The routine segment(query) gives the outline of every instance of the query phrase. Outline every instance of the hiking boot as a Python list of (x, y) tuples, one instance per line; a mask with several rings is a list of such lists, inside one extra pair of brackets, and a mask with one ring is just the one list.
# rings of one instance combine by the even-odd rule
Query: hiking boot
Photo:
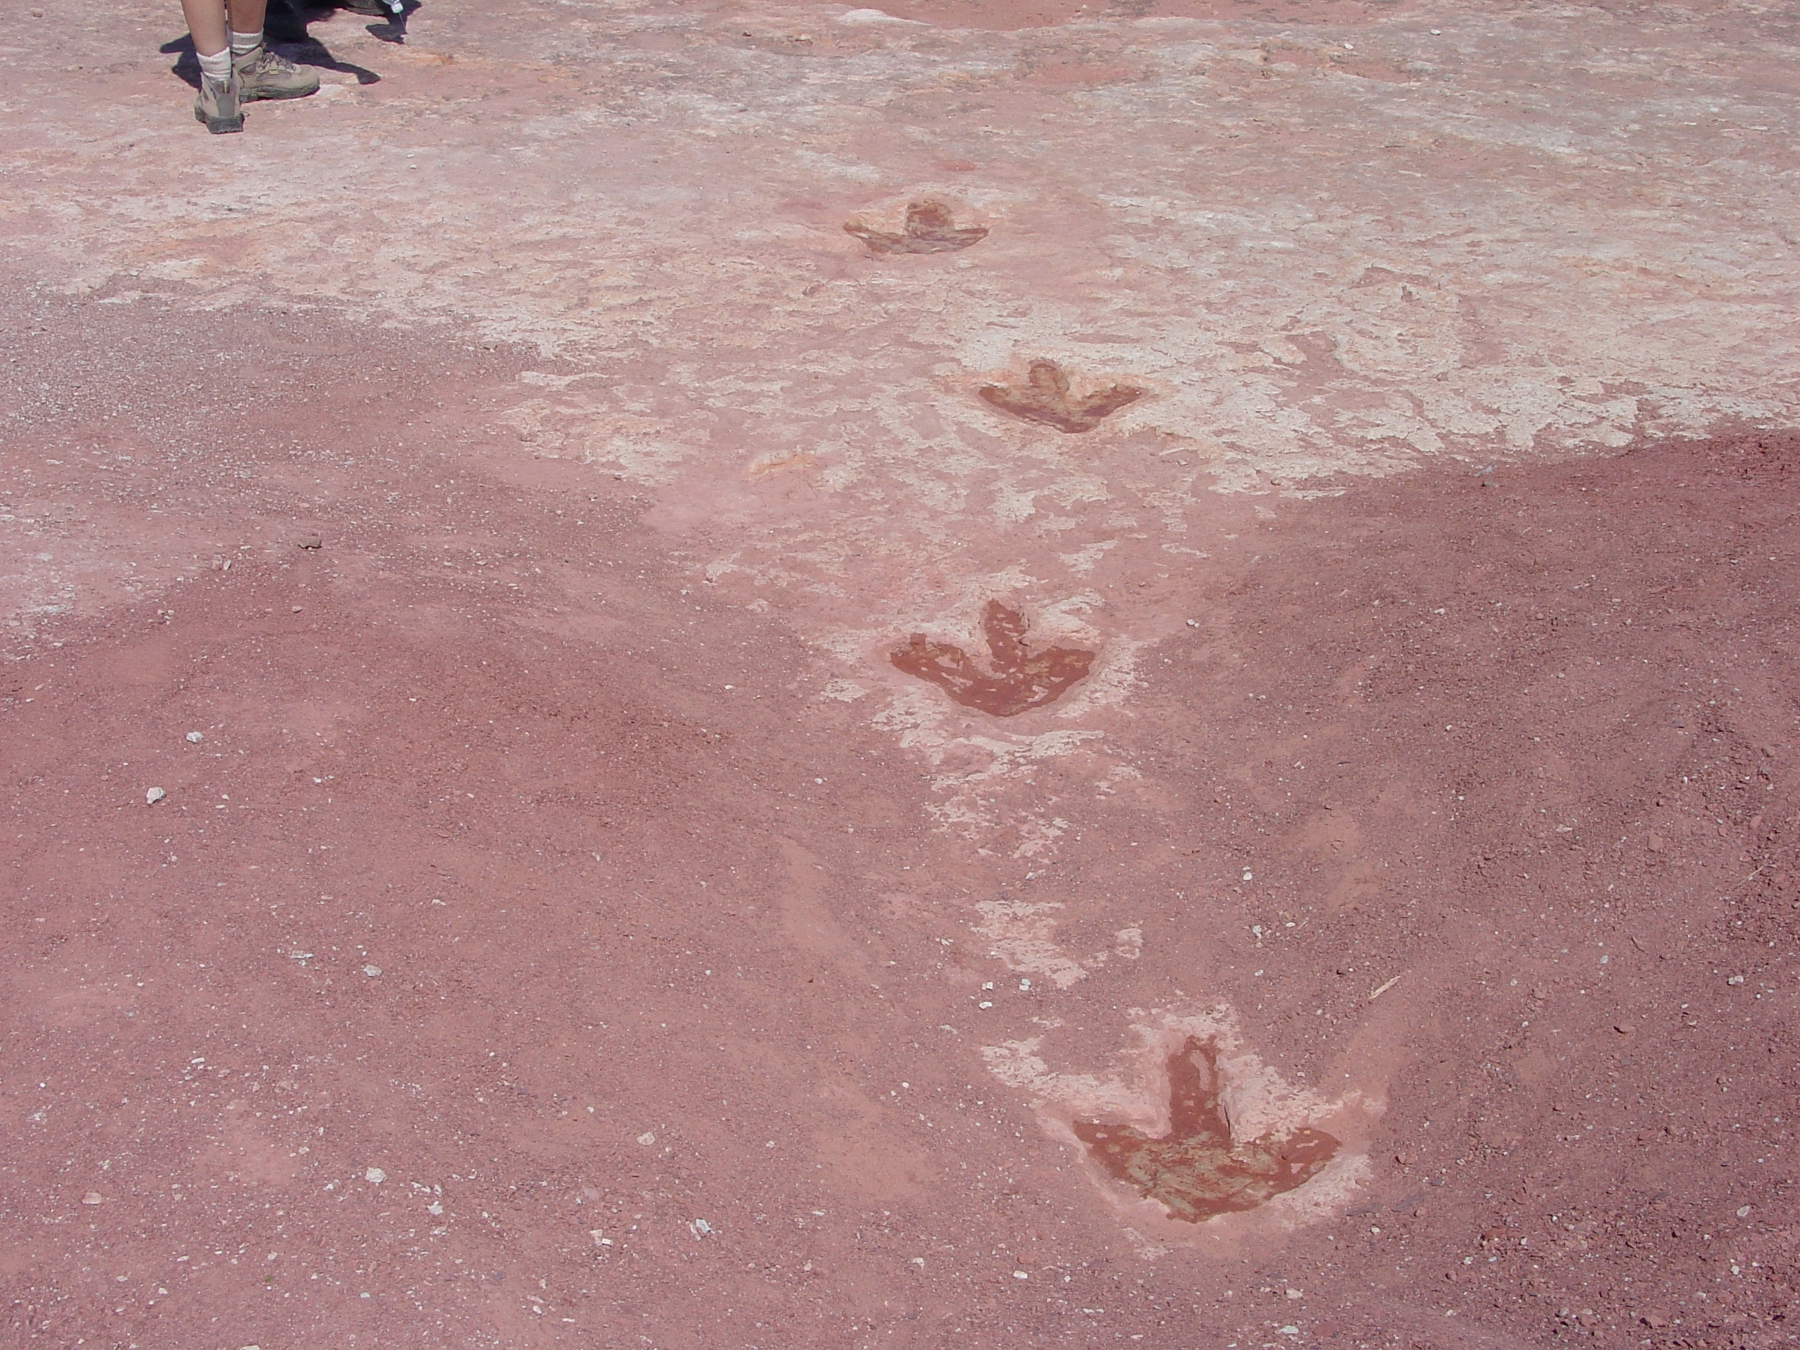
[(295, 99), (313, 94), (320, 88), (320, 82), (316, 73), (302, 68), (262, 43), (247, 53), (233, 58), (234, 76), (240, 88), (239, 98), (243, 101)]
[(240, 106), (240, 89), (235, 70), (230, 79), (222, 81), (202, 74), (199, 94), (194, 105), (195, 118), (204, 124), (209, 132), (216, 134), (242, 132), (244, 119)]

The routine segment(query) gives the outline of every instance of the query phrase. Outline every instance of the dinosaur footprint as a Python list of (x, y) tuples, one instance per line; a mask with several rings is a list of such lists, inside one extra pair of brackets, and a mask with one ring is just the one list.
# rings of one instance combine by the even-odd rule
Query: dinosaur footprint
[(1020, 613), (992, 599), (985, 608), (983, 626), (990, 650), (992, 673), (987, 673), (961, 648), (913, 633), (907, 645), (894, 650), (889, 656), (896, 668), (938, 685), (957, 703), (997, 716), (1011, 716), (1053, 702), (1089, 673), (1096, 652), (1055, 646), (1033, 654), (1023, 641), (1028, 624)]
[(1254, 1209), (1277, 1195), (1295, 1189), (1316, 1175), (1336, 1155), (1340, 1141), (1321, 1131), (1305, 1127), (1279, 1138), (1270, 1133), (1252, 1141), (1235, 1142), (1221, 1099), (1223, 1089), (1215, 1045), (1191, 1037), (1168, 1061), (1170, 1092), (1170, 1132), (1154, 1139), (1129, 1126), (1083, 1121), (1072, 1122), (1074, 1132), (1108, 1174), (1162, 1205), (1174, 1219), (1196, 1223), (1220, 1214)]
[(909, 203), (902, 234), (877, 230), (860, 222), (852, 221), (843, 226), (845, 231), (862, 240), (876, 253), (922, 254), (955, 251), (966, 248), (985, 238), (989, 231), (979, 226), (956, 227), (950, 208), (943, 203), (930, 199)]
[(1080, 397), (1071, 396), (1069, 375), (1055, 361), (1041, 359), (1031, 361), (1024, 386), (987, 385), (980, 389), (980, 396), (991, 405), (1022, 419), (1052, 426), (1066, 433), (1080, 433), (1093, 430), (1107, 416), (1142, 397), (1147, 390), (1127, 384), (1114, 384)]

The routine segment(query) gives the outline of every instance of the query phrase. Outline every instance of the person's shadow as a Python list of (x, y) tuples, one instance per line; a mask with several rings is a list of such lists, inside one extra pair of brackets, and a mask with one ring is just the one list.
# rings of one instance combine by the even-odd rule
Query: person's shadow
[[(309, 32), (309, 25), (339, 7), (355, 13), (381, 14), (381, 21), (367, 24), (367, 31), (382, 41), (404, 43), (407, 18), (419, 8), (419, 0), (402, 0), (400, 13), (393, 13), (379, 0), (351, 0), (340, 5), (327, 0), (270, 0), (265, 20), (265, 39), (295, 63), (352, 75), (361, 86), (381, 82), (377, 72), (335, 58), (326, 46)], [(160, 46), (160, 53), (177, 57), (171, 72), (197, 91), (200, 81), (200, 68), (191, 37), (187, 33)]]
[(267, 24), (272, 27), (278, 19), (290, 36), (278, 37), (278, 41), (300, 43), (311, 41), (306, 31), (306, 25), (335, 8), (378, 20), (366, 25), (366, 31), (380, 40), (397, 44), (404, 44), (408, 19), (420, 6), (420, 0), (398, 0), (391, 4), (384, 0), (270, 0)]

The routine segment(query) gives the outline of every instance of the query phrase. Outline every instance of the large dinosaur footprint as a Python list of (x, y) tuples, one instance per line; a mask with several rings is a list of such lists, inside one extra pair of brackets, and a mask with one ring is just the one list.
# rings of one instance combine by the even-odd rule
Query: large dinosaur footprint
[(1096, 652), (1055, 646), (1033, 654), (1023, 641), (1028, 624), (1019, 612), (991, 599), (985, 609), (983, 627), (991, 655), (991, 675), (958, 646), (929, 640), (922, 634), (913, 634), (907, 645), (894, 650), (889, 657), (896, 668), (939, 685), (957, 703), (998, 716), (1010, 716), (1051, 703), (1089, 673)]
[(843, 226), (845, 231), (862, 240), (876, 253), (921, 254), (954, 251), (966, 248), (986, 237), (989, 231), (983, 226), (956, 226), (950, 208), (934, 199), (909, 203), (902, 234), (880, 231), (860, 222), (852, 221)]
[(1306, 1127), (1281, 1137), (1268, 1134), (1252, 1141), (1235, 1142), (1221, 1099), (1223, 1087), (1214, 1044), (1191, 1038), (1169, 1060), (1170, 1132), (1154, 1139), (1129, 1126), (1083, 1121), (1072, 1122), (1074, 1132), (1108, 1174), (1162, 1205), (1173, 1218), (1194, 1223), (1225, 1213), (1247, 1211), (1310, 1180), (1336, 1155), (1340, 1144), (1334, 1136)]
[(1028, 421), (1049, 425), (1069, 434), (1091, 431), (1112, 413), (1143, 396), (1146, 390), (1128, 384), (1114, 384), (1079, 397), (1072, 396), (1069, 376), (1058, 363), (1045, 359), (1031, 361), (1024, 386), (987, 385), (979, 391), (981, 397), (994, 407)]

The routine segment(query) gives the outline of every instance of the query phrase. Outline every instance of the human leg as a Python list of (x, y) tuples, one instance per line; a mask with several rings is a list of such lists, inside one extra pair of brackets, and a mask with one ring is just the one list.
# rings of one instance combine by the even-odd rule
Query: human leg
[(231, 31), (240, 35), (260, 35), (263, 30), (268, 0), (227, 0)]
[(182, 10), (198, 55), (202, 57), (215, 56), (228, 50), (225, 5), (219, 0), (182, 0)]
[(194, 108), (196, 118), (215, 134), (242, 131), (243, 118), (239, 105), (239, 85), (234, 70), (227, 32), (226, 7), (218, 0), (182, 0), (182, 6), (201, 69), (200, 89)]

